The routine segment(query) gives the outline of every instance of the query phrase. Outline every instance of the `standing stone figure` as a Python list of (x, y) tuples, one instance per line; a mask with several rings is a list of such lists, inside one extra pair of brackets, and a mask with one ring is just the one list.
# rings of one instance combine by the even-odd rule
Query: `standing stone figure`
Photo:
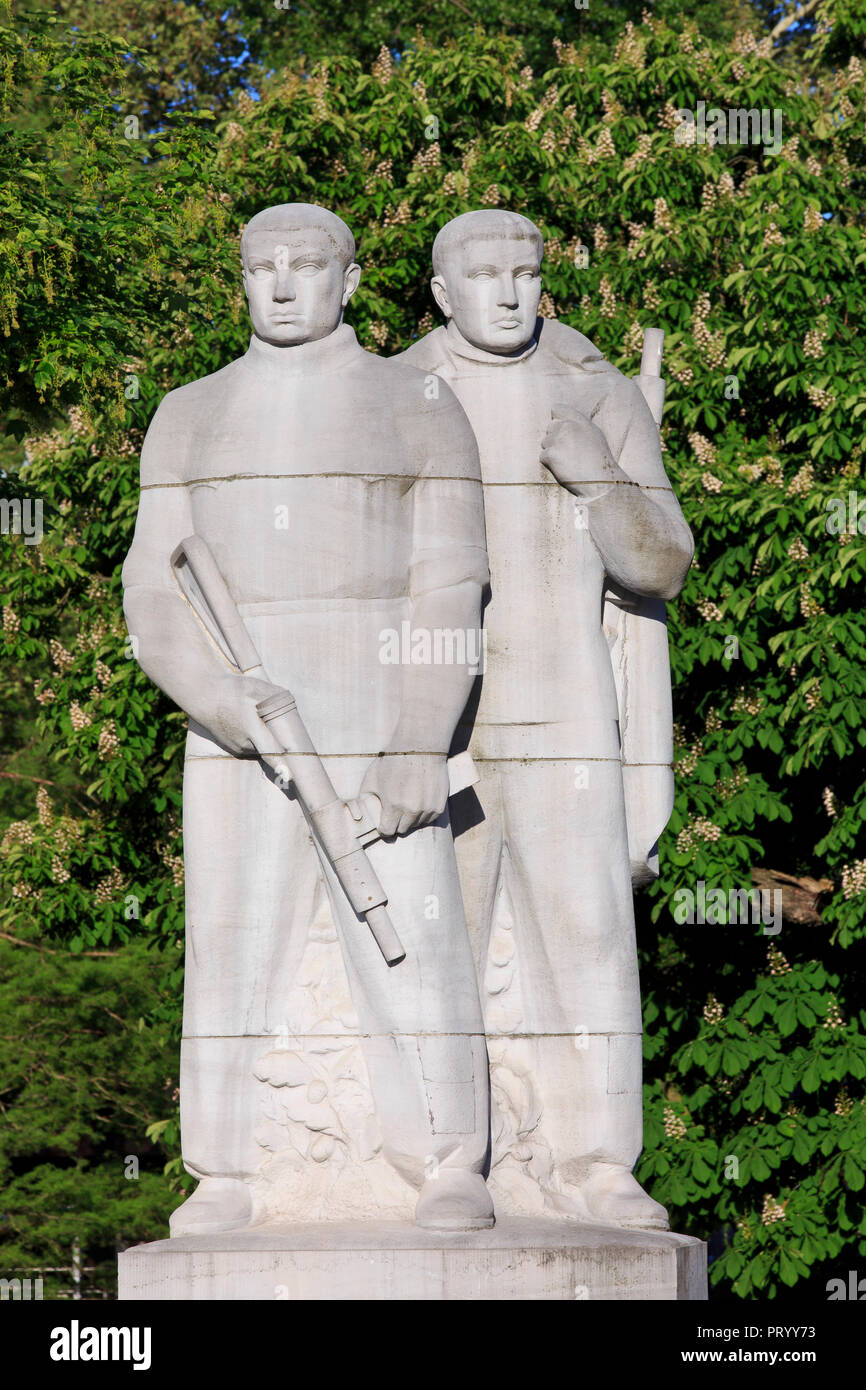
[[(634, 723), (662, 730), (661, 746), (670, 743), (670, 690), (662, 602), (678, 594), (692, 558), (692, 538), (663, 468), (657, 426), (636, 384), (609, 364), (583, 335), (556, 321), (537, 319), (543, 240), (535, 224), (511, 212), (492, 210), (463, 214), (441, 229), (433, 246), (433, 293), (448, 322), (414, 344), (401, 358), (437, 376), (457, 395), (474, 429), (481, 457), (492, 593), (486, 616), (486, 668), (462, 734), (481, 772), (480, 785), (451, 810), (469, 928), (483, 990), (495, 1105), (491, 1183), (499, 1214), (552, 1207), (566, 1215), (606, 1224), (666, 1229), (667, 1213), (641, 1189), (631, 1173), (642, 1147), (641, 1016), (631, 881), (651, 876), (657, 839), (670, 813), (671, 753), (645, 776), (623, 753)], [(618, 610), (633, 614), (628, 656), (647, 650), (649, 660), (615, 672), (611, 648), (624, 645), (609, 617)]]
[[(402, 1192), (420, 1189), (415, 1215), (419, 1224), (448, 1230), (492, 1225), (492, 1204), (483, 1177), (489, 1149), (488, 1070), (482, 1017), (449, 823), (447, 753), (475, 676), (469, 662), (407, 663), (382, 660), (382, 632), (478, 630), (487, 567), (478, 454), (465, 414), (447, 386), (431, 395), (421, 372), (364, 352), (342, 314), (361, 277), (351, 232), (337, 216), (317, 206), (288, 203), (253, 216), (242, 236), (243, 279), (254, 331), (246, 354), (213, 374), (169, 392), (151, 423), (142, 453), (140, 505), (134, 541), (123, 571), (127, 622), (142, 669), (190, 716), (183, 791), (187, 950), (180, 1092), (184, 1164), (200, 1185), (172, 1217), (172, 1235), (224, 1231), (262, 1220), (254, 1181), (268, 1155), (260, 1137), (263, 1079), (276, 1078), (304, 1141), (291, 1152), (294, 1197), (274, 1198), (278, 1217), (309, 1221), (314, 1214), (303, 1199), (305, 1173), (335, 1164), (350, 1142), (333, 1116), (319, 1061), (360, 1034), (389, 1180)], [(269, 737), (255, 706), (287, 686), (340, 799), (376, 798), (380, 838), (366, 853), (389, 897), (388, 911), (405, 949), (405, 960), (389, 968), (362, 918), (352, 908), (293, 790), (258, 755)], [(234, 666), (176, 583), (170, 561), (176, 546), (189, 535), (206, 541), (270, 679), (253, 679)], [(323, 882), (358, 1020), (346, 1028), (298, 1013), (296, 988)], [(325, 1216), (346, 1216), (333, 1166)], [(374, 1196), (356, 1216), (382, 1214)]]

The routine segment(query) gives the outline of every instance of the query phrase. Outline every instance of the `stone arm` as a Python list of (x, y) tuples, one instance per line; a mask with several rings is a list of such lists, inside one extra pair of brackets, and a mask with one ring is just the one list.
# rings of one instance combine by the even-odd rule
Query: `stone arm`
[[(465, 660), (404, 666), (402, 677), (401, 713), (387, 750), (401, 753), (415, 750), (446, 758), (455, 730), (471, 693), (478, 669)], [(456, 634), (447, 641), (470, 653), (480, 652), (482, 585), (472, 580), (421, 594), (412, 604), (410, 621), (413, 633), (422, 629), (434, 634)]]
[(542, 461), (585, 507), (588, 527), (611, 579), (622, 588), (645, 597), (671, 600), (681, 591), (694, 551), (692, 536), (663, 468), (657, 426), (636, 384), (618, 374), (614, 385), (592, 416), (577, 417), (570, 404), (554, 410), (554, 420), (543, 444)]
[(448, 794), (447, 756), (456, 727), (467, 703), (478, 671), (481, 651), (481, 603), (483, 590), (489, 579), (479, 462), (474, 436), (462, 410), (447, 386), (441, 382), (438, 408), (424, 413), (409, 426), (417, 431), (411, 453), (427, 457), (422, 474), (415, 479), (404, 500), (411, 520), (413, 543), (409, 577), (410, 633), (423, 640), (417, 650), (423, 659), (402, 666), (400, 716), (386, 748), (369, 769), (362, 790), (378, 795), (383, 804), (382, 833), (402, 833), (436, 819), (444, 810)]
[[(480, 652), (482, 585), (478, 578), (469, 578), (413, 596), (410, 620), (412, 634), (430, 634), (429, 659), (401, 667), (401, 707), (398, 722), (385, 748), (367, 771), (361, 793), (374, 793), (382, 802), (383, 814), (379, 824), (383, 834), (403, 833), (435, 820), (444, 810), (448, 795), (447, 757), (453, 735), (471, 693), (478, 669), (469, 658)], [(448, 653), (463, 659), (437, 661), (436, 656)]]
[(171, 569), (170, 557), (177, 544), (194, 531), (189, 493), (182, 480), (182, 458), (185, 446), (184, 431), (171, 395), (162, 402), (146, 435), (141, 457), (141, 493), (133, 543), (123, 566), (124, 610), (136, 658), (144, 671), (185, 713), (233, 753), (254, 752), (253, 734), (261, 729), (254, 703), (275, 691), (276, 687), (240, 675), (230, 664), (182, 594)]

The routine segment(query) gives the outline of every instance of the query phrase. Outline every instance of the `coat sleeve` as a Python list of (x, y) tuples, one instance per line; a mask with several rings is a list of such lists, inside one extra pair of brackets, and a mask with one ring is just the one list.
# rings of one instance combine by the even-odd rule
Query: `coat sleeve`
[(637, 384), (618, 373), (606, 380), (606, 390), (593, 421), (603, 431), (624, 478), (588, 505), (590, 530), (611, 577), (618, 585), (636, 594), (668, 600), (679, 594), (695, 551), (692, 536), (662, 464), (659, 431)]
[(449, 386), (441, 378), (419, 377), (418, 387), (431, 396), (407, 419), (405, 427), (415, 476), (410, 488), (412, 539), (410, 566), (410, 595), (414, 600), (423, 594), (469, 582), (485, 587), (489, 582), (481, 475), (477, 445), (469, 421)]
[(217, 679), (235, 672), (180, 590), (171, 566), (172, 551), (194, 531), (189, 492), (185, 482), (188, 454), (194, 435), (194, 420), (189, 397), (182, 389), (165, 397), (154, 416), (145, 438), (141, 459), (141, 489), (134, 538), (123, 567), (124, 610), (136, 657), (143, 670), (180, 708), (205, 728), (213, 728), (210, 694)]

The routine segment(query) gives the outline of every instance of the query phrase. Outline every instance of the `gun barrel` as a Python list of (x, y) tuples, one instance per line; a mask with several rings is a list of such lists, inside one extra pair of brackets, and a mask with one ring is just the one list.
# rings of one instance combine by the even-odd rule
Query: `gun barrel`
[(367, 923), (385, 959), (389, 966), (399, 964), (405, 957), (405, 951), (394, 928), (389, 915), (385, 907), (381, 906), (369, 910), (366, 914)]

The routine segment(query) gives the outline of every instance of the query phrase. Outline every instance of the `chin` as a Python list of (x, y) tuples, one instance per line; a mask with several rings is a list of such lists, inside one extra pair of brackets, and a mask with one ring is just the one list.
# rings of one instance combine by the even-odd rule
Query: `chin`
[(291, 325), (280, 325), (268, 326), (264, 332), (259, 335), (272, 345), (281, 346), (298, 345), (307, 341), (309, 334), (305, 328), (296, 324)]
[(507, 353), (521, 350), (530, 341), (532, 334), (522, 328), (508, 331), (489, 339), (485, 346), (490, 352)]

